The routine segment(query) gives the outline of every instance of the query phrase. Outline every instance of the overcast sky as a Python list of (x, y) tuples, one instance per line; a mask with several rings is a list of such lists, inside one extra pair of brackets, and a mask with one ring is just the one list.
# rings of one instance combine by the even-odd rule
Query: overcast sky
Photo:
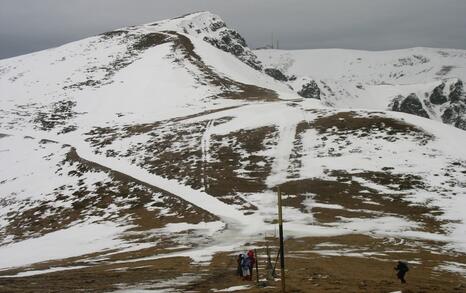
[(245, 38), (251, 47), (262, 46), (270, 42), (272, 31), (279, 40), (281, 48), (288, 49), (317, 48), (346, 48), (376, 50), (393, 49), (420, 46), (466, 49), (466, 0), (220, 0), (0, 0), (0, 58), (5, 58), (52, 47), (110, 30), (129, 25), (140, 24), (173, 17), (193, 11), (208, 10), (221, 16), (229, 26), (238, 30)]

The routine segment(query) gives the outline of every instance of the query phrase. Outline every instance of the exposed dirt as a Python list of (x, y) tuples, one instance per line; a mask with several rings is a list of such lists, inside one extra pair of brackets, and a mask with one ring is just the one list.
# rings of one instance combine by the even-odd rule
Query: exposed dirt
[[(466, 262), (466, 257), (462, 255), (435, 254), (424, 248), (422, 243), (392, 241), (388, 239), (356, 235), (291, 239), (285, 240), (286, 262), (286, 276), (287, 292), (391, 292), (399, 290), (406, 292), (465, 292), (466, 279), (458, 274), (441, 271), (437, 267), (445, 261)], [(112, 264), (101, 264), (88, 268), (65, 271), (20, 278), (0, 278), (0, 292), (107, 292), (118, 288), (163, 289), (176, 288), (190, 292), (211, 292), (211, 289), (220, 289), (249, 284), (251, 288), (243, 292), (280, 292), (280, 281), (269, 282), (265, 288), (256, 287), (255, 282), (243, 281), (235, 275), (236, 271), (235, 253), (217, 253), (209, 266), (200, 266), (191, 263), (188, 258), (172, 258)], [(393, 268), (400, 259), (412, 260), (406, 279), (408, 283), (402, 286), (396, 278)], [(258, 250), (259, 260), (259, 275), (261, 279), (265, 278), (266, 255), (264, 249), (266, 242), (260, 242), (253, 244), (263, 248)], [(271, 239), (267, 242), (271, 247), (273, 263), (277, 252), (275, 240)], [(188, 285), (183, 284), (182, 279), (173, 279), (182, 276), (186, 279), (192, 277)], [(161, 282), (165, 280), (175, 280), (163, 286)], [(331, 255), (339, 250), (343, 251), (343, 255)], [(279, 278), (279, 269), (277, 265), (277, 273)]]
[(139, 284), (147, 282), (153, 283), (173, 278), (192, 271), (192, 267), (189, 264), (189, 258), (175, 258), (129, 263), (122, 265), (103, 265), (69, 271), (53, 273), (22, 278), (0, 278), (0, 292), (12, 292), (108, 292), (117, 289), (121, 286), (127, 286)]
[[(265, 181), (271, 170), (272, 159), (261, 155), (257, 155), (257, 153), (266, 149), (268, 145), (275, 142), (277, 133), (276, 127), (263, 127), (255, 129), (234, 132), (224, 136), (213, 135), (211, 144), (212, 154), (212, 163), (207, 164), (208, 183), (207, 192), (216, 196), (229, 195), (245, 192), (260, 192), (266, 189)], [(237, 169), (244, 169), (246, 174), (238, 174)]]
[(318, 118), (306, 125), (306, 124), (301, 125), (301, 130), (312, 128), (318, 130), (320, 134), (324, 134), (329, 131), (335, 134), (353, 133), (358, 132), (360, 137), (368, 136), (371, 132), (375, 132), (379, 134), (384, 133), (388, 135), (382, 138), (393, 142), (394, 135), (406, 135), (419, 140), (420, 144), (424, 144), (428, 141), (433, 139), (432, 135), (426, 133), (422, 130), (412, 125), (396, 119), (380, 116), (375, 113), (369, 113), (369, 116), (361, 116), (356, 112), (349, 111), (351, 112), (339, 112), (335, 114)]
[[(303, 212), (309, 212), (310, 208), (315, 219), (320, 223), (331, 223), (337, 221), (342, 217), (347, 218), (372, 218), (384, 215), (394, 215), (410, 219), (416, 222), (422, 223), (422, 231), (437, 233), (445, 233), (443, 225), (448, 223), (432, 217), (443, 213), (437, 208), (419, 204), (414, 204), (402, 199), (408, 194), (398, 193), (389, 194), (380, 192), (364, 186), (352, 179), (357, 177), (367, 179), (373, 182), (386, 185), (390, 184), (394, 190), (406, 190), (425, 186), (419, 177), (411, 175), (394, 174), (389, 172), (366, 172), (350, 173), (340, 170), (334, 170), (327, 173), (334, 178), (326, 180), (315, 178), (289, 181), (279, 187), (285, 196), (284, 205), (298, 208)], [(342, 208), (316, 208), (303, 203), (309, 198), (308, 194), (312, 194), (312, 200), (329, 205), (335, 205)], [(286, 195), (293, 195), (287, 198)]]
[(153, 47), (166, 43), (170, 42), (171, 38), (171, 36), (166, 34), (158, 33), (149, 33), (141, 36), (132, 46), (133, 49), (138, 50), (145, 50), (149, 48)]

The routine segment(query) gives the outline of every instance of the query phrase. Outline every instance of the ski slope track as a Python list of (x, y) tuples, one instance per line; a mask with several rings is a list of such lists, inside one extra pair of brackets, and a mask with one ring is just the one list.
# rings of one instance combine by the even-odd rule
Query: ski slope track
[[(369, 291), (395, 291), (400, 288), (394, 282), (383, 280), (387, 265), (402, 258), (411, 262), (413, 280), (429, 289), (450, 292), (465, 280), (466, 246), (466, 130), (466, 97), (461, 83), (466, 80), (466, 50), (419, 48), (381, 52), (342, 50), (251, 50), (239, 33), (229, 28), (219, 16), (204, 11), (171, 19), (125, 28), (31, 54), (0, 60), (0, 291), (16, 292), (64, 289), (97, 292), (203, 291), (253, 290), (257, 288), (238, 285), (232, 271), (237, 253), (255, 247), (263, 258), (265, 244), (276, 250), (277, 186), (282, 192), (288, 268), (296, 272), (290, 285), (297, 288), (331, 290), (337, 281), (349, 291), (359, 290), (363, 280)], [(346, 278), (344, 274), (360, 264), (372, 268), (368, 276)]]

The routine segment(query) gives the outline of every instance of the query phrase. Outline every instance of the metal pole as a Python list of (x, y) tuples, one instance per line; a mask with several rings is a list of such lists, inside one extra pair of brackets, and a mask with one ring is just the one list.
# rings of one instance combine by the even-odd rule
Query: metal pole
[(278, 212), (279, 230), (280, 250), (280, 257), (281, 277), (281, 284), (282, 292), (285, 292), (285, 267), (284, 248), (283, 229), (282, 208), (282, 201), (280, 189), (278, 186)]
[(279, 250), (275, 259), (275, 260), (272, 273), (273, 273), (273, 276), (276, 277), (276, 269), (279, 257), (280, 257), (280, 250)]
[(270, 251), (268, 243), (266, 247), (267, 259), (267, 264), (266, 268), (267, 272), (266, 277), (267, 281), (272, 281), (274, 278), (274, 269), (275, 269), (272, 265)]

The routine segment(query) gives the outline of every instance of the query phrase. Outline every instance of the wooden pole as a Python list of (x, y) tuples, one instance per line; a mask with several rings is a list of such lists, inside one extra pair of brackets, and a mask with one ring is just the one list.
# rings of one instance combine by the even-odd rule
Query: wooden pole
[(282, 292), (285, 292), (285, 267), (284, 248), (283, 229), (282, 208), (282, 201), (280, 189), (278, 186), (278, 212), (279, 230), (280, 250), (280, 258), (281, 278), (281, 286)]

